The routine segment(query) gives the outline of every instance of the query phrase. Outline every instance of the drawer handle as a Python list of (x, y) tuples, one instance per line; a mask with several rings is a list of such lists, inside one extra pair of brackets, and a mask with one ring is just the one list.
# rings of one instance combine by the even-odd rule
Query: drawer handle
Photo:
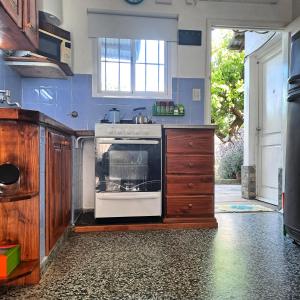
[(191, 140), (189, 143), (188, 141), (188, 145), (191, 147), (193, 147), (193, 142)]
[(189, 162), (188, 165), (191, 169), (194, 165), (192, 162)]
[(188, 207), (191, 209), (193, 206), (191, 203), (187, 205), (189, 206)]
[(195, 187), (194, 186), (194, 184), (192, 183), (188, 183), (188, 187), (191, 188)]

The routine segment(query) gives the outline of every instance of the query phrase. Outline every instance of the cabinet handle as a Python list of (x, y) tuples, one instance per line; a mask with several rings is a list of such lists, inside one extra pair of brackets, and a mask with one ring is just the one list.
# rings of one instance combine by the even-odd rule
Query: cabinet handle
[(191, 209), (193, 206), (191, 203), (187, 205), (189, 206), (188, 207)]
[(192, 183), (188, 183), (188, 187), (191, 188), (195, 185)]
[(194, 165), (192, 162), (189, 162), (188, 165), (191, 169)]
[(33, 29), (33, 25), (31, 23), (27, 23), (26, 27), (29, 29)]
[(189, 143), (188, 141), (188, 145), (191, 147), (193, 147), (193, 142), (191, 140)]

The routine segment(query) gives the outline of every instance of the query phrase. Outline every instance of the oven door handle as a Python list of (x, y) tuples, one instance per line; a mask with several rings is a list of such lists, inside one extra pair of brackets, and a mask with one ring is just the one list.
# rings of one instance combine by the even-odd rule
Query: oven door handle
[(99, 144), (129, 144), (146, 145), (155, 145), (159, 144), (159, 141), (155, 140), (125, 140), (127, 139), (121, 140), (110, 140), (106, 139), (96, 138), (96, 143)]
[[(116, 194), (118, 195), (101, 195), (101, 200), (133, 200), (131, 199), (140, 200), (144, 200), (142, 199), (148, 200), (157, 199), (157, 195), (138, 195), (138, 192), (133, 198), (132, 194), (127, 196), (128, 195), (123, 195), (127, 193), (125, 192), (121, 193)], [(150, 193), (152, 192), (148, 193), (146, 194), (152, 194)]]

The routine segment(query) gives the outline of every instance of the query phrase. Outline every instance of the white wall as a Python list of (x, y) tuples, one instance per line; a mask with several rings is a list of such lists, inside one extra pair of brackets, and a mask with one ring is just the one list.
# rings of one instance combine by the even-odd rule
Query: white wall
[(243, 22), (251, 27), (261, 26), (265, 27), (272, 26), (276, 26), (280, 27), (292, 20), (292, 0), (279, 0), (279, 3), (275, 5), (251, 4), (207, 2), (198, 2), (197, 6), (191, 5), (187, 5), (184, 0), (173, 0), (173, 5), (166, 5), (156, 4), (154, 0), (147, 0), (139, 5), (129, 5), (123, 0), (63, 0), (63, 27), (72, 33), (74, 56), (74, 72), (82, 74), (92, 74), (93, 65), (92, 52), (92, 44), (88, 37), (87, 30), (87, 9), (100, 9), (126, 12), (149, 13), (167, 13), (178, 14), (179, 18), (179, 28), (203, 30), (203, 47), (192, 47), (182, 46), (178, 47), (178, 77), (205, 77), (206, 45), (206, 28), (208, 19), (230, 20), (232, 24)]
[[(266, 43), (275, 33), (276, 32), (271, 31), (267, 32), (262, 30), (261, 33), (253, 32), (246, 32), (245, 35), (245, 56), (247, 56), (249, 55), (258, 49)], [(262, 32), (264, 32), (266, 33), (262, 33)]]

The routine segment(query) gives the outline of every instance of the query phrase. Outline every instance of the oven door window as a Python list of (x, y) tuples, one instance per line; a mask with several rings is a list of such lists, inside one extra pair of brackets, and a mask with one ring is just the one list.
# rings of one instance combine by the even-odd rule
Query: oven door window
[(117, 144), (119, 143), (110, 144), (96, 143), (96, 192), (152, 192), (161, 190), (161, 146), (159, 142), (155, 144)]

